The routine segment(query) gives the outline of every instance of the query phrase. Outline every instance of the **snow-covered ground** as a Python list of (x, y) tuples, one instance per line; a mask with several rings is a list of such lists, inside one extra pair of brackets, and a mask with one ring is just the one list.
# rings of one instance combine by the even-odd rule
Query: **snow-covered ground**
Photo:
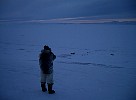
[[(27, 23), (1, 23), (0, 26), (0, 100), (136, 100), (136, 95), (135, 97), (136, 89), (136, 29), (136, 25), (122, 24), (49, 24)], [(57, 58), (54, 63), (54, 81), (55, 79), (54, 89), (56, 90), (56, 94), (51, 95), (47, 93), (43, 93), (40, 88), (40, 78), (39, 73), (40, 73), (38, 61), (38, 56), (41, 50), (45, 44), (49, 45), (57, 56)]]

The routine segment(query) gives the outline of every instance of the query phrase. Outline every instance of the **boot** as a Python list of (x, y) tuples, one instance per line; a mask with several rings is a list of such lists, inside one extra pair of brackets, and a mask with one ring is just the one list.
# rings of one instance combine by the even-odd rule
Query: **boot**
[(48, 84), (48, 93), (50, 94), (54, 94), (56, 92), (53, 90), (52, 89), (53, 84)]
[(46, 87), (44, 82), (41, 82), (41, 87), (43, 92), (47, 91)]

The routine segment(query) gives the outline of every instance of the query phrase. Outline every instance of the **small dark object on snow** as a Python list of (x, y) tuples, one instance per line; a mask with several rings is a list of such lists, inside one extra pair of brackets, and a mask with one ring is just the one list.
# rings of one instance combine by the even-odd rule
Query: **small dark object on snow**
[(70, 53), (74, 55), (76, 53), (74, 52), (72, 53)]
[(113, 56), (115, 55), (113, 54), (109, 54)]

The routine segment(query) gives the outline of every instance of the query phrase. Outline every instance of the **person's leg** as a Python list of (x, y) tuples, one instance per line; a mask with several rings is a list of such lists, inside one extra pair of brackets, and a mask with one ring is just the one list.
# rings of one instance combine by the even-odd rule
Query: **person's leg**
[(41, 82), (41, 87), (43, 92), (47, 91), (46, 87), (45, 83), (46, 84), (45, 82)]
[(48, 90), (49, 95), (50, 94), (54, 94), (55, 92), (52, 88), (54, 83), (53, 78), (53, 73), (49, 74), (48, 74), (47, 78)]
[(48, 84), (48, 93), (50, 94), (54, 94), (55, 92), (52, 88), (53, 84)]
[(43, 92), (47, 91), (46, 86), (46, 79), (47, 75), (42, 73), (41, 71), (41, 87)]

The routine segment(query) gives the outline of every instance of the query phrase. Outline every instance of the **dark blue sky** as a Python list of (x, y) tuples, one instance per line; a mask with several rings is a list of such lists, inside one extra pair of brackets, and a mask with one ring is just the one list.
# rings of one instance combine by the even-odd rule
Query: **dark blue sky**
[(133, 0), (0, 0), (0, 19), (48, 19), (59, 18), (76, 17), (93, 16), (104, 16), (128, 17), (136, 17), (136, 2)]

